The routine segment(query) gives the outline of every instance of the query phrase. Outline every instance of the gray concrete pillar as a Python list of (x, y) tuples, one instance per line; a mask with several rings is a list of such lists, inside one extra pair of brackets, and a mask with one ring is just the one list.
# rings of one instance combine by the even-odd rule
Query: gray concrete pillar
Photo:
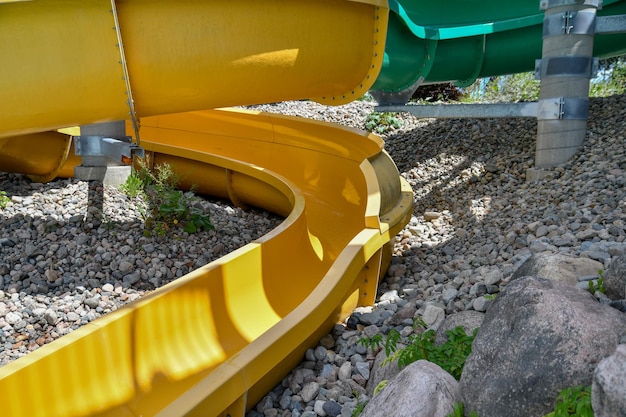
[(545, 10), (542, 58), (536, 69), (541, 79), (538, 118), (538, 126), (535, 162), (535, 169), (550, 168), (567, 162), (577, 151), (582, 144), (586, 134), (589, 105), (589, 87), (594, 69), (593, 48), (596, 11), (602, 0), (542, 0), (540, 6)]

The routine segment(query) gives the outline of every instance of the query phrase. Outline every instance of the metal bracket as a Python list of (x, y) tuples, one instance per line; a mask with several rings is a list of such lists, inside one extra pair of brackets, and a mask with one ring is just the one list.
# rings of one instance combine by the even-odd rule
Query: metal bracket
[(144, 157), (144, 149), (132, 143), (130, 136), (118, 139), (100, 136), (87, 135), (89, 136), (75, 136), (75, 154), (84, 157), (107, 157), (118, 164), (130, 164), (135, 156)]
[(535, 60), (535, 79), (541, 79), (545, 77), (576, 77), (592, 79), (596, 77), (598, 72), (599, 64), (598, 58), (575, 56), (566, 56), (562, 57), (551, 57)]
[(542, 99), (538, 101), (537, 119), (542, 120), (587, 120), (589, 113), (589, 98), (558, 97), (556, 98)]
[(567, 11), (565, 12), (548, 15), (544, 18), (543, 25), (543, 37), (544, 39), (551, 36), (568, 35), (593, 35), (595, 32), (596, 12), (582, 11), (578, 12), (574, 11)]
[(594, 7), (599, 10), (602, 8), (602, 0), (586, 0), (582, 3), (578, 0), (541, 0), (539, 5), (540, 10), (546, 10), (552, 8), (563, 6), (587, 6)]

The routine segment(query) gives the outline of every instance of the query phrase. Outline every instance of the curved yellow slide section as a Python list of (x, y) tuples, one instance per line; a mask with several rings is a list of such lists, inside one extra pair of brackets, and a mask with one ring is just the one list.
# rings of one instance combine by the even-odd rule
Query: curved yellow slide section
[(146, 116), (236, 105), (244, 105), (307, 98), (330, 104), (342, 104), (362, 96), (374, 82), (382, 64), (388, 14), (385, 0), (227, 0), (36, 0), (0, 3), (0, 95), (0, 137), (17, 135), (100, 122), (134, 119)]
[[(286, 220), (271, 233), (74, 332), (0, 369), (0, 398), (7, 416), (241, 416), (300, 361), (306, 348), (316, 343), (339, 320), (358, 305), (372, 304), (386, 246), (412, 213), (412, 191), (399, 178), (378, 137), (356, 130), (303, 119), (233, 110), (215, 110), (154, 117), (142, 120), (143, 145), (157, 163), (166, 162), (202, 192), (231, 197), (243, 204), (253, 204), (287, 215)], [(383, 189), (379, 184), (394, 183)]]
[(372, 84), (382, 61), (387, 19), (386, 2), (379, 0), (234, 0), (230, 1), (102, 0), (36, 0), (0, 2), (0, 96), (0, 170), (26, 173), (41, 181), (68, 175), (79, 161), (71, 151), (71, 138), (53, 130), (70, 126), (129, 119), (128, 134), (137, 135), (156, 163), (168, 162), (201, 192), (260, 207), (285, 215), (285, 221), (271, 233), (72, 333), (0, 369), (0, 401), (3, 415), (14, 417), (145, 416), (241, 416), (299, 362), (306, 350), (358, 304), (372, 304), (391, 240), (411, 215), (412, 195), (376, 136), (352, 129), (301, 119), (234, 110), (215, 110), (181, 113), (191, 110), (305, 98), (339, 104), (361, 96)]

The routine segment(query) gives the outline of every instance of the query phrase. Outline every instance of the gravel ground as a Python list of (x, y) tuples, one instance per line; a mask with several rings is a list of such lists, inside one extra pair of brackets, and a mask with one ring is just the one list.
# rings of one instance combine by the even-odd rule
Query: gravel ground
[[(587, 139), (580, 151), (565, 165), (552, 170), (547, 178), (533, 182), (526, 182), (526, 170), (533, 166), (537, 124), (535, 119), (418, 119), (408, 114), (396, 115), (404, 126), (382, 133), (387, 149), (415, 193), (414, 217), (396, 238), (392, 263), (386, 277), (380, 282), (377, 302), (373, 307), (359, 308), (345, 324), (339, 325), (308, 352), (302, 363), (249, 413), (249, 417), (268, 416), (302, 417), (335, 416), (350, 417), (357, 404), (368, 400), (366, 388), (374, 358), (373, 352), (358, 344), (358, 340), (395, 329), (406, 338), (414, 332), (413, 322), (418, 318), (435, 329), (446, 316), (465, 310), (485, 311), (491, 302), (489, 296), (502, 290), (518, 266), (535, 253), (547, 252), (595, 259), (607, 267), (613, 257), (626, 253), (626, 141), (625, 137), (626, 95), (591, 100)], [(363, 128), (374, 103), (359, 102), (328, 109), (310, 102), (257, 106), (259, 110), (281, 112)]]
[[(578, 154), (543, 180), (526, 183), (525, 171), (534, 164), (535, 119), (430, 120), (405, 114), (395, 116), (404, 123), (400, 128), (381, 133), (387, 149), (415, 193), (414, 217), (396, 238), (393, 261), (385, 278), (380, 283), (377, 303), (354, 313), (349, 325), (339, 324), (303, 357), (303, 362), (247, 414), (251, 417), (266, 416), (305, 417), (350, 415), (359, 402), (368, 400), (365, 388), (373, 359), (372, 353), (356, 342), (361, 338), (395, 329), (408, 338), (418, 317), (435, 328), (446, 315), (465, 310), (485, 311), (490, 301), (485, 295), (500, 292), (516, 268), (533, 253), (550, 252), (593, 258), (607, 266), (612, 258), (626, 252), (626, 149), (625, 144), (626, 96), (592, 99), (587, 141)], [(6, 363), (191, 270), (273, 229), (281, 219), (259, 211), (244, 212), (219, 202), (203, 202), (218, 230), (166, 241), (143, 237), (142, 221), (131, 201), (117, 191), (92, 185), (91, 197), (104, 196), (105, 220), (92, 220), (87, 206), (88, 184), (77, 180), (60, 180), (46, 185), (33, 184), (20, 175), (0, 174), (0, 188), (12, 197), (12, 204), (0, 212), (0, 278), (0, 364)], [(251, 107), (256, 110), (294, 115), (362, 128), (375, 103), (359, 101), (338, 107), (327, 107), (302, 100)], [(140, 272), (129, 278), (125, 272), (133, 268)]]
[(22, 175), (0, 173), (0, 188), (12, 199), (5, 209), (0, 209), (0, 336), (0, 366), (5, 364), (116, 309), (169, 282), (236, 249), (274, 229), (283, 219), (275, 215), (256, 209), (245, 211), (222, 201), (200, 200), (195, 204), (208, 214), (215, 230), (190, 234), (172, 228), (164, 238), (157, 233), (145, 236), (142, 214), (143, 200), (129, 198), (117, 189), (74, 179), (64, 179), (45, 184), (33, 183)]

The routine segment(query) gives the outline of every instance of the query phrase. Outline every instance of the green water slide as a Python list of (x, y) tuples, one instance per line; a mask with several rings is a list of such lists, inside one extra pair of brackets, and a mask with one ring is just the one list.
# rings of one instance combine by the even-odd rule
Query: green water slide
[[(388, 0), (391, 11), (383, 67), (372, 89), (373, 96), (394, 103), (406, 102), (418, 85), (453, 82), (460, 86), (468, 86), (478, 78), (531, 71), (535, 70), (535, 60), (542, 58), (542, 46), (544, 11), (540, 9), (540, 0)], [(604, 58), (626, 54), (626, 33), (597, 35), (594, 41), (594, 56)], [(612, 16), (626, 14), (626, 0), (604, 0), (597, 16)]]

